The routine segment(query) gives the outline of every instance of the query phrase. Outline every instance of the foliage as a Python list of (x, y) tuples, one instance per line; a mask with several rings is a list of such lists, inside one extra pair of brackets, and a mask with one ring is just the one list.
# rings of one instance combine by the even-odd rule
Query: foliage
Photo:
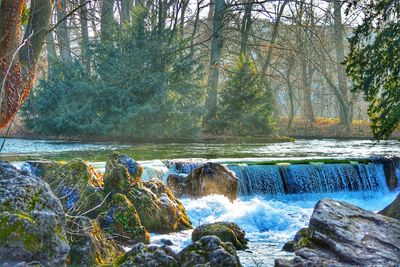
[(372, 123), (371, 127), (376, 138), (388, 138), (397, 127), (400, 120), (400, 81), (399, 77), (400, 65), (400, 24), (399, 20), (400, 10), (399, 1), (395, 0), (388, 1), (380, 1), (367, 7), (366, 16), (361, 25), (358, 26), (350, 40), (350, 52), (346, 60), (347, 66), (347, 74), (350, 75), (354, 82), (354, 91), (358, 91), (363, 92), (366, 100), (370, 102), (369, 110), (368, 110)]
[(139, 5), (134, 11), (132, 21), (114, 32), (113, 43), (92, 43), (93, 72), (89, 75), (82, 64), (77, 59), (70, 62), (54, 62), (48, 79), (42, 79), (24, 109), (23, 115), (28, 127), (40, 133), (69, 136), (102, 136), (148, 138), (195, 137), (199, 132), (199, 121), (202, 111), (202, 77), (201, 67), (189, 53), (178, 53), (186, 43), (173, 30), (155, 31), (148, 30), (145, 23), (149, 15)]
[(262, 85), (260, 77), (256, 70), (254, 62), (249, 59), (242, 56), (238, 59), (236, 63), (232, 68), (228, 69), (228, 76), (223, 88), (217, 114), (217, 120), (213, 122), (215, 128), (229, 134), (237, 135), (258, 134), (269, 135), (274, 129), (274, 125), (272, 117), (272, 110), (271, 95), (266, 91)]

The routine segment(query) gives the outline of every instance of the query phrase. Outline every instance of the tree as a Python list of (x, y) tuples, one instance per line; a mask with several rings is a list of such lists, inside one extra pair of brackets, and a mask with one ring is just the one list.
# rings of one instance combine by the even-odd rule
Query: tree
[(0, 96), (0, 128), (4, 128), (13, 118), (21, 105), (29, 94), (32, 87), (35, 74), (36, 65), (46, 36), (51, 10), (51, 1), (47, 0), (31, 0), (30, 12), (28, 22), (22, 42), (20, 42), (21, 24), (21, 17), (24, 5), (24, 0), (2, 0), (0, 8), (0, 82), (1, 89)]
[(346, 59), (347, 68), (346, 69), (347, 74), (353, 79), (354, 85), (354, 91), (363, 92), (365, 98), (370, 104), (368, 112), (372, 122), (371, 126), (373, 133), (376, 138), (388, 138), (400, 122), (400, 31), (400, 4), (398, 0), (392, 0), (388, 1), (380, 1), (376, 4), (364, 7), (366, 16), (361, 25), (356, 28), (353, 35), (350, 39), (350, 52)]

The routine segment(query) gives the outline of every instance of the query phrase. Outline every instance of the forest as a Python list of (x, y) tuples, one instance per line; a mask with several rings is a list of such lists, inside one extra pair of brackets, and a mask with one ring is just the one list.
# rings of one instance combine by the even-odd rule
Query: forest
[[(369, 127), (377, 124), (369, 121), (368, 110), (372, 118), (378, 113), (369, 108), (369, 97), (362, 94), (363, 88), (356, 88), (357, 81), (346, 74), (345, 62), (358, 55), (351, 55), (353, 32), (361, 25), (366, 14), (373, 8), (363, 4), (354, 5), (339, 0), (331, 1), (224, 1), (189, 0), (137, 1), (130, 0), (84, 1), (59, 0), (50, 8), (48, 31), (44, 40), (44, 47), (37, 60), (36, 78), (30, 96), (18, 114), (16, 124), (31, 136), (43, 136), (59, 138), (117, 140), (186, 139), (193, 140), (209, 137), (213, 138), (245, 136), (270, 137), (278, 136), (331, 137), (373, 137)], [(30, 8), (25, 3), (22, 14), (22, 28), (26, 27)], [(347, 74), (352, 74), (351, 63)], [(376, 131), (375, 136), (385, 137)]]

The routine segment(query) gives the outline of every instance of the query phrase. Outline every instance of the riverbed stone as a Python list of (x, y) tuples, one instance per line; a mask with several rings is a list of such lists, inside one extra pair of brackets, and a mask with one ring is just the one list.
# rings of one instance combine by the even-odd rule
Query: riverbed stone
[(297, 257), (290, 261), (284, 260), (276, 260), (276, 266), (396, 266), (400, 264), (400, 221), (392, 218), (364, 210), (348, 203), (329, 199), (323, 199), (316, 204), (307, 229), (302, 229), (295, 239), (293, 246)]
[(143, 171), (143, 167), (127, 155), (122, 155), (118, 153), (114, 153), (110, 155), (110, 156), (106, 164), (104, 178), (104, 189), (105, 193), (125, 193), (129, 191), (134, 185), (142, 182), (141, 177)]
[(223, 242), (229, 242), (233, 244), (236, 249), (246, 249), (248, 240), (245, 237), (245, 231), (241, 229), (238, 225), (234, 223), (224, 222), (214, 222), (216, 223), (205, 224), (198, 227), (192, 232), (192, 241), (195, 242), (199, 240), (204, 236), (211, 236), (209, 235), (217, 236)]
[(160, 246), (154, 245), (147, 245), (140, 243), (131, 248), (125, 255), (118, 260), (118, 265), (122, 267), (142, 266), (151, 267), (157, 267), (161, 266), (170, 267), (177, 267), (179, 266), (177, 254), (169, 247), (165, 245)]
[(400, 220), (400, 193), (396, 198), (395, 200), (382, 210), (379, 213), (386, 216), (394, 218)]
[(48, 166), (42, 176), (45, 181), (49, 183), (52, 189), (61, 200), (65, 212), (70, 215), (76, 215), (84, 213), (91, 218), (95, 218), (101, 210), (93, 208), (101, 204), (105, 197), (102, 191), (103, 179), (101, 175), (95, 171), (93, 167), (81, 159), (74, 159), (64, 164), (55, 162)]
[(198, 241), (191, 244), (178, 253), (179, 262), (181, 267), (202, 266), (229, 267), (236, 267), (241, 266), (240, 261), (236, 253), (235, 247), (231, 243), (227, 242), (222, 242), (218, 237), (214, 236), (204, 236)]
[(231, 200), (235, 200), (237, 198), (238, 186), (238, 178), (234, 173), (224, 166), (218, 163), (208, 162), (195, 169), (186, 177), (181, 177), (172, 175), (168, 177), (167, 182), (168, 186), (172, 188), (173, 192), (179, 195), (186, 195), (196, 197), (200, 197), (215, 194), (223, 195), (227, 197)]
[(135, 207), (137, 211), (143, 226), (150, 232), (165, 233), (184, 230), (192, 228), (191, 223), (188, 217), (185, 209), (183, 205), (172, 193), (170, 189), (157, 179), (153, 179), (149, 181), (135, 184), (126, 195)]
[(79, 217), (72, 217), (68, 219), (68, 240), (71, 248), (68, 261), (69, 265), (76, 266), (99, 266), (112, 263), (124, 254), (124, 250), (114, 241), (112, 237), (101, 229), (98, 221), (89, 219), (88, 217), (81, 216)]
[(108, 203), (108, 207), (106, 211), (102, 213), (98, 217), (102, 227), (104, 229), (114, 237), (114, 239), (122, 243), (130, 244), (134, 244), (139, 242), (150, 243), (150, 235), (142, 224), (137, 211), (135, 207), (129, 200), (125, 195), (119, 193), (112, 196), (112, 200)]
[(41, 179), (25, 172), (21, 172), (7, 162), (0, 161), (0, 266), (24, 266), (32, 263), (39, 264), (43, 266), (64, 266), (70, 249), (67, 240), (65, 229), (66, 225), (64, 212), (60, 201), (53, 193), (48, 184)]

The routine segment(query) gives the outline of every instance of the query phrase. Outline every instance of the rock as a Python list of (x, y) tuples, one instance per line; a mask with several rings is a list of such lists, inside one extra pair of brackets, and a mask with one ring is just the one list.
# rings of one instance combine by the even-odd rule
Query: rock
[(24, 174), (6, 162), (0, 160), (0, 266), (25, 266), (32, 262), (46, 266), (64, 266), (69, 252), (69, 248), (65, 231), (65, 217), (62, 206), (59, 200), (50, 189), (49, 185), (39, 178), (35, 176)]
[(374, 158), (371, 160), (375, 163), (379, 163), (383, 165), (384, 173), (385, 173), (386, 183), (389, 189), (393, 191), (397, 189), (400, 184), (399, 179), (397, 172), (397, 170), (400, 166), (400, 157), (396, 157), (395, 156), (391, 157), (382, 157)]
[[(57, 163), (53, 162), (50, 166), (49, 164), (42, 176), (43, 179), (48, 182), (55, 193), (61, 200), (65, 211), (65, 212), (71, 215), (81, 214), (86, 212), (101, 204), (105, 196), (103, 194), (101, 188), (103, 185), (103, 179), (91, 166), (81, 159), (75, 159), (65, 164)], [(101, 210), (96, 209), (86, 215), (91, 218), (95, 218)]]
[(187, 179), (187, 175), (169, 174), (167, 178), (167, 186), (169, 187), (176, 197), (180, 197), (188, 193), (189, 192)]
[(229, 242), (234, 245), (236, 249), (246, 249), (248, 240), (245, 237), (245, 233), (238, 225), (234, 223), (222, 222), (215, 222), (217, 223), (205, 224), (200, 226), (195, 229), (192, 233), (192, 241), (195, 242), (199, 240), (204, 236), (212, 236), (210, 235), (217, 236), (223, 242)]
[(400, 194), (399, 194), (394, 201), (381, 211), (379, 213), (386, 216), (394, 218), (400, 220)]
[(101, 229), (97, 220), (91, 220), (87, 217), (77, 217), (73, 219), (68, 220), (68, 229), (71, 234), (67, 235), (71, 249), (69, 255), (69, 265), (76, 266), (98, 266), (111, 263), (124, 254), (124, 250), (109, 236)]
[(161, 246), (153, 245), (145, 245), (142, 243), (136, 244), (138, 245), (133, 246), (131, 250), (118, 260), (117, 264), (122, 267), (135, 266), (157, 267), (161, 266), (170, 267), (177, 267), (179, 266), (176, 253), (172, 249), (165, 245)]
[(179, 195), (186, 194), (190, 196), (199, 197), (214, 194), (218, 194), (226, 196), (231, 200), (235, 200), (237, 198), (238, 184), (238, 179), (234, 173), (220, 164), (209, 162), (193, 170), (186, 178), (174, 175), (168, 176), (167, 183), (171, 188), (175, 194)]
[(159, 179), (154, 179), (147, 182), (135, 184), (126, 195), (128, 198), (136, 208), (143, 226), (150, 232), (162, 233), (166, 233), (188, 229), (191, 229), (191, 223), (187, 215), (183, 204), (177, 199), (173, 195), (169, 188), (164, 185)]
[(204, 236), (198, 241), (190, 245), (185, 248), (178, 254), (178, 258), (180, 266), (184, 267), (199, 266), (232, 267), (241, 266), (239, 258), (237, 257), (235, 247), (230, 243), (225, 243), (221, 241), (218, 237), (214, 236)]
[(108, 205), (107, 211), (99, 215), (99, 220), (103, 229), (105, 229), (113, 236), (115, 240), (125, 243), (132, 244), (140, 242), (149, 243), (150, 239), (150, 235), (143, 226), (139, 217), (136, 209), (126, 196), (122, 194), (116, 194), (112, 196), (112, 201)]
[(108, 192), (115, 193), (125, 193), (130, 190), (131, 187), (138, 183), (141, 183), (141, 176), (143, 172), (143, 168), (139, 164), (129, 157), (125, 155), (121, 155), (117, 153), (114, 153), (110, 155), (109, 159), (106, 164), (104, 179), (104, 190), (107, 194)]
[(322, 266), (355, 266), (396, 266), (400, 264), (400, 221), (395, 219), (367, 211), (347, 203), (328, 199), (325, 199), (318, 202), (315, 207), (307, 229), (303, 229), (297, 234), (293, 246), (297, 257), (291, 261), (279, 260), (276, 261), (276, 266)]

